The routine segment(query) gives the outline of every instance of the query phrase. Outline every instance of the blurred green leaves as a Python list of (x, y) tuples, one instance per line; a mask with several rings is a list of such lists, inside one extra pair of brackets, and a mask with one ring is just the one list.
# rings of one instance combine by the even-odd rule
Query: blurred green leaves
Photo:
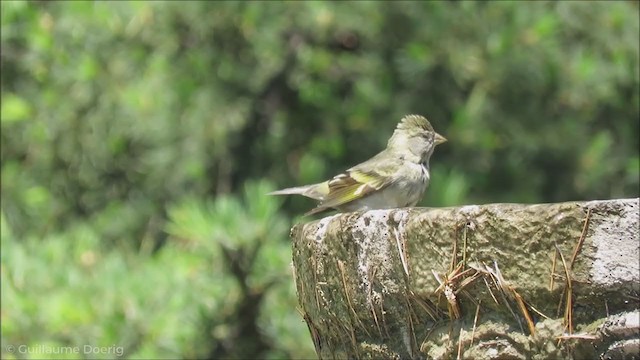
[[(244, 357), (301, 358), (312, 355), (311, 343), (295, 308), (287, 230), (292, 221), (278, 211), (281, 199), (263, 195), (272, 189), (322, 181), (380, 152), (401, 116), (410, 113), (424, 114), (449, 141), (433, 155), (431, 184), (421, 206), (444, 206), (496, 202), (544, 202), (639, 196), (640, 64), (638, 4), (633, 2), (188, 2), (48, 2), (2, 1), (0, 138), (2, 215), (2, 341), (15, 343), (61, 345), (88, 343), (125, 346), (127, 357)], [(311, 200), (293, 197), (281, 208), (291, 217), (314, 206)]]
[[(202, 248), (215, 257), (210, 262), (219, 266), (214, 270), (224, 279), (234, 279), (238, 290), (237, 297), (254, 299), (251, 303), (237, 302), (223, 323), (212, 330), (216, 336), (221, 336), (219, 344), (211, 353), (241, 358), (258, 354), (264, 356), (269, 354), (288, 357), (309, 356), (311, 352), (308, 335), (302, 328), (303, 324), (295, 310), (296, 304), (290, 270), (290, 247), (286, 237), (288, 222), (278, 213), (279, 198), (265, 195), (275, 188), (266, 181), (248, 182), (244, 187), (242, 199), (229, 196), (218, 197), (214, 202), (189, 199), (169, 208), (169, 221), (166, 232), (182, 244), (197, 251)], [(272, 343), (276, 339), (280, 339), (283, 330), (292, 342)], [(242, 319), (247, 311), (261, 315), (257, 318)], [(265, 353), (267, 343), (272, 344), (269, 351)], [(301, 346), (300, 341), (308, 346)]]
[[(136, 256), (123, 257), (118, 249), (107, 249), (93, 229), (84, 225), (74, 226), (63, 234), (50, 234), (43, 239), (29, 238), (19, 242), (2, 215), (2, 297), (3, 315), (2, 328), (3, 344), (57, 347), (72, 345), (109, 346), (115, 344), (124, 348), (125, 357), (140, 358), (156, 358), (177, 357), (201, 358), (215, 354), (240, 358), (251, 355), (299, 358), (312, 356), (313, 347), (304, 324), (298, 314), (290, 268), (290, 247), (287, 238), (287, 222), (278, 212), (278, 198), (263, 196), (274, 187), (263, 181), (246, 184), (243, 201), (228, 196), (211, 201), (190, 199), (170, 207), (167, 231), (170, 236), (167, 244), (155, 252), (145, 252), (143, 247)], [(253, 320), (255, 336), (247, 338), (247, 326), (238, 325)], [(257, 317), (242, 320), (248, 308), (253, 308)], [(242, 341), (264, 342), (256, 351)], [(248, 296), (256, 301), (241, 307), (242, 299)], [(274, 341), (284, 336), (286, 341)], [(113, 358), (107, 355), (98, 358)]]
[(27, 119), (31, 114), (32, 110), (28, 102), (21, 98), (13, 94), (6, 94), (8, 95), (3, 95), (0, 113), (0, 117), (3, 124), (8, 124), (21, 121)]
[[(214, 282), (210, 281), (210, 260), (203, 254), (176, 251), (170, 245), (154, 256), (139, 256), (135, 262), (128, 262), (116, 251), (103, 251), (97, 234), (80, 225), (63, 236), (52, 234), (43, 242), (28, 238), (18, 243), (11, 234), (2, 233), (2, 257), (3, 309), (11, 309), (3, 314), (2, 330), (3, 344), (58, 347), (73, 345), (109, 346), (115, 344), (125, 348), (125, 355), (134, 357), (149, 346), (154, 357), (186, 355), (199, 356), (194, 351), (197, 337), (199, 311), (216, 312), (225, 304), (219, 302), (224, 298), (215, 295), (233, 288), (224, 278)], [(29, 357), (42, 358), (37, 352)], [(104, 355), (99, 358), (114, 358)], [(3, 352), (3, 359), (9, 355)]]

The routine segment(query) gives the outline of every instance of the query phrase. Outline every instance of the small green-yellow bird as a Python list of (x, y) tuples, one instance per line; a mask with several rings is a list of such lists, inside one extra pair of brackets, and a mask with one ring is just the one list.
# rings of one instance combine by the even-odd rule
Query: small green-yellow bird
[(269, 195), (282, 195), (299, 194), (319, 201), (318, 206), (304, 215), (310, 215), (334, 208), (342, 212), (415, 206), (421, 199), (430, 179), (429, 168), (429, 160), (436, 146), (447, 141), (445, 137), (435, 132), (428, 120), (421, 115), (406, 115), (398, 124), (385, 149), (370, 159), (349, 169), (327, 181), (310, 185), (289, 188), (272, 192)]

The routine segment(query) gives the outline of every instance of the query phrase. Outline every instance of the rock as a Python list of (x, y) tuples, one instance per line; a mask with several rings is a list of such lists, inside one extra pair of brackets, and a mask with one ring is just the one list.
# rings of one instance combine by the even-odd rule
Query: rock
[[(292, 228), (293, 260), (299, 302), (320, 358), (405, 358), (542, 359), (609, 356), (613, 358), (638, 358), (638, 315), (640, 287), (639, 199), (614, 200), (531, 205), (501, 204), (447, 208), (425, 208), (397, 209), (338, 214)], [(602, 327), (620, 316), (632, 318), (616, 331)]]

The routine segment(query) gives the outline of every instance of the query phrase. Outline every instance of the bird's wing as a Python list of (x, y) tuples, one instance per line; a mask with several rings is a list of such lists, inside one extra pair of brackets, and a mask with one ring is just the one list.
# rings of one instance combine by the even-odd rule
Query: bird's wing
[(358, 199), (365, 197), (376, 191), (383, 189), (391, 183), (392, 176), (399, 167), (394, 162), (400, 161), (392, 157), (386, 157), (379, 154), (373, 158), (363, 163), (352, 168), (328, 181), (329, 192), (324, 199), (318, 206), (307, 213), (306, 215), (314, 214), (330, 208), (335, 208)]

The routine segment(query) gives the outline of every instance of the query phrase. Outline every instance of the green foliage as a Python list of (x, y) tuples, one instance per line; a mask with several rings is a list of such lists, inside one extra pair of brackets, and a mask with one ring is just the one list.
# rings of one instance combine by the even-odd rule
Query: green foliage
[[(198, 343), (207, 340), (199, 330), (202, 313), (216, 313), (233, 303), (233, 296), (225, 298), (219, 294), (228, 294), (234, 286), (230, 279), (222, 278), (214, 282), (210, 280), (211, 274), (220, 271), (213, 266), (211, 253), (177, 250), (174, 245), (167, 246), (155, 254), (137, 254), (134, 259), (126, 259), (119, 252), (106, 250), (100, 245), (100, 237), (92, 230), (81, 225), (68, 230), (64, 235), (54, 234), (44, 239), (27, 238), (21, 241), (3, 232), (2, 241), (2, 300), (4, 309), (2, 326), (3, 358), (12, 355), (5, 353), (7, 345), (26, 345), (34, 351), (28, 358), (39, 358), (43, 355), (37, 349), (42, 343), (51, 348), (73, 346), (82, 349), (86, 345), (102, 347), (118, 346), (126, 357), (197, 357), (202, 346)], [(116, 355), (112, 353), (98, 357), (111, 359)], [(3, 221), (3, 229), (11, 227)]]
[[(291, 254), (286, 231), (291, 222), (278, 213), (279, 200), (263, 196), (272, 187), (256, 179), (267, 179), (281, 187), (320, 181), (364, 160), (382, 148), (400, 117), (411, 112), (425, 115), (450, 141), (437, 149), (432, 161), (432, 182), (421, 205), (442, 206), (494, 202), (542, 202), (639, 196), (640, 69), (638, 2), (324, 2), (46, 2), (2, 1), (0, 138), (2, 214), (2, 341), (18, 344), (69, 344), (122, 345), (128, 357), (309, 357), (312, 349), (295, 307), (289, 264)], [(307, 198), (287, 198), (282, 209), (293, 217), (314, 205)]]
[[(34, 351), (29, 358), (39, 358), (38, 345), (50, 348), (79, 347), (81, 357), (95, 357), (82, 351), (86, 345), (122, 351), (121, 356), (136, 358), (158, 358), (251, 357), (256, 355), (295, 358), (313, 356), (313, 348), (304, 324), (298, 314), (290, 269), (289, 244), (286, 240), (287, 222), (277, 213), (278, 203), (272, 198), (257, 196), (274, 189), (263, 182), (248, 185), (243, 203), (232, 197), (222, 197), (211, 203), (191, 199), (169, 206), (168, 243), (156, 252), (146, 251), (144, 245), (137, 253), (124, 256), (121, 251), (105, 248), (95, 230), (83, 225), (72, 226), (63, 234), (52, 234), (43, 239), (28, 238), (19, 242), (2, 216), (2, 307), (11, 310), (3, 313), (2, 330), (3, 344), (25, 345)], [(92, 354), (99, 358), (114, 358), (113, 353)], [(255, 313), (256, 318), (242, 319), (247, 311)]]

